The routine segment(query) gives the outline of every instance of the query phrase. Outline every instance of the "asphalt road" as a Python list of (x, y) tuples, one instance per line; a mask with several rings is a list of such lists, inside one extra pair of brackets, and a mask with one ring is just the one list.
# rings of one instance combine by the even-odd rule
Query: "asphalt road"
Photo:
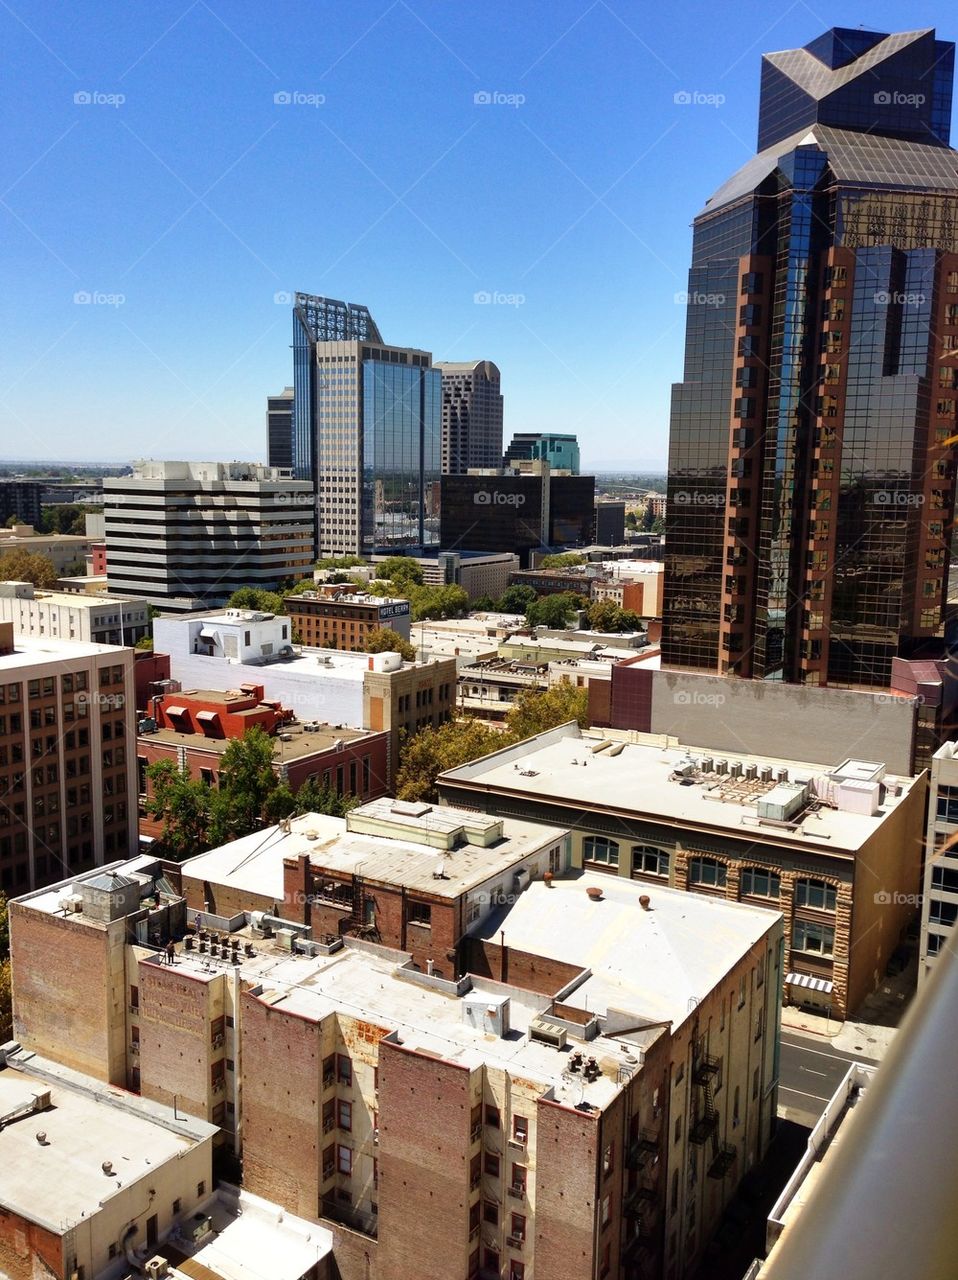
[(853, 1061), (875, 1064), (875, 1059), (863, 1055), (834, 1050), (826, 1040), (783, 1032), (781, 1038), (779, 1102), (779, 1114), (811, 1127), (820, 1116)]

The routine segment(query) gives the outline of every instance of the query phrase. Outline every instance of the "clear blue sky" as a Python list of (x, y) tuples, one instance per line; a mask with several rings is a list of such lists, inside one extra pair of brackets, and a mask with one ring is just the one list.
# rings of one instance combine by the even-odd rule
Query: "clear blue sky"
[[(754, 151), (760, 54), (806, 43), (832, 24), (894, 30), (936, 25), (941, 39), (958, 37), (958, 13), (940, 0), (921, 9), (876, 0), (829, 9), (804, 3), (654, 4), (622, 0), (338, 0), (153, 0), (148, 4), (1, 0), (3, 145), (0, 456), (29, 458), (265, 457), (264, 397), (290, 381), (290, 306), (273, 299), (299, 289), (367, 304), (388, 341), (420, 346), (439, 359), (492, 358), (502, 369), (507, 431), (553, 429), (578, 433), (586, 465), (665, 467), (670, 383), (681, 376), (684, 313), (674, 296), (686, 286), (691, 220), (712, 190)], [(681, 90), (724, 99), (716, 104), (675, 104)]]

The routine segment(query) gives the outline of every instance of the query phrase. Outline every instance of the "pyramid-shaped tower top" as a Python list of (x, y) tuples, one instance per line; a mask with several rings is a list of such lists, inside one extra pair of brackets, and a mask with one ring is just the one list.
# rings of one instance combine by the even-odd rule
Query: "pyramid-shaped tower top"
[(801, 49), (789, 50), (763, 56), (758, 145), (759, 152), (815, 123), (843, 129), (936, 145), (949, 146), (955, 44), (937, 40), (933, 29), (891, 34), (834, 27)]

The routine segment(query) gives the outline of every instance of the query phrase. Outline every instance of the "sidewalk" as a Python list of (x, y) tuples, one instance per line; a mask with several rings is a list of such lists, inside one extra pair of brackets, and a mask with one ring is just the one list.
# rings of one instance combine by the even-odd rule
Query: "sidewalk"
[(855, 1018), (842, 1023), (794, 1006), (784, 1006), (782, 1013), (782, 1030), (795, 1034), (807, 1035), (811, 1040), (827, 1040), (836, 1050), (880, 1061), (886, 1054), (904, 1014), (914, 996), (917, 977), (917, 948), (901, 973), (885, 977), (875, 992), (864, 1001)]

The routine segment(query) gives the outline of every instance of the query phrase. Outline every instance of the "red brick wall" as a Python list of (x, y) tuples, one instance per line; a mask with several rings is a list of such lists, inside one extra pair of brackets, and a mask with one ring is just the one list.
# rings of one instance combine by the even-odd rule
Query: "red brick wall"
[(170, 677), (170, 659), (169, 655), (135, 651), (134, 675), (136, 710), (145, 712), (147, 708), (149, 686), (153, 683)]
[[(14, 1036), (27, 1048), (102, 1080), (109, 1080), (111, 1007), (125, 999), (123, 990), (111, 990), (108, 932), (75, 919), (53, 916), (12, 902), (9, 907), (14, 1013)], [(126, 1086), (125, 1072), (111, 1083)]]
[(257, 997), (245, 992), (242, 997), (243, 1040), (242, 1079), (244, 1107), (244, 1185), (252, 1192), (283, 1205), (294, 1213), (315, 1221), (319, 1215), (321, 1195), (321, 1110), (322, 1026), (265, 1004)]
[(599, 1156), (599, 1116), (569, 1109), (541, 1099), (537, 1105), (536, 1164), (535, 1272), (549, 1280), (591, 1280), (594, 1274), (595, 1226), (597, 1207), (596, 1173)]
[(563, 988), (582, 971), (581, 967), (520, 951), (506, 946), (504, 959), (501, 947), (491, 942), (467, 938), (463, 950), (463, 971), (550, 996)]
[(62, 1277), (66, 1271), (61, 1238), (7, 1210), (0, 1208), (0, 1274), (10, 1280), (41, 1280), (45, 1277)]
[[(210, 1024), (211, 991), (209, 982), (187, 974), (177, 967), (147, 962), (139, 964), (140, 1088), (143, 1096), (170, 1106), (175, 1095), (178, 1108), (204, 1119), (209, 1117), (209, 1088), (212, 1054)], [(216, 1095), (214, 1101), (226, 1100), (226, 1093)], [(213, 981), (222, 984), (225, 978), (219, 976)]]
[(436, 1280), (463, 1280), (468, 1270), (469, 1238), (471, 1077), (467, 1068), (419, 1054), (385, 1041), (380, 1045), (379, 1064), (380, 1193), (379, 1198), (379, 1280), (408, 1280), (413, 1274)]
[(192, 877), (185, 871), (182, 878), (182, 891), (188, 905), (187, 922), (192, 927), (194, 913), (208, 910), (213, 914), (230, 917), (248, 910), (260, 910), (272, 913), (275, 904), (273, 899), (244, 890), (218, 885)]

